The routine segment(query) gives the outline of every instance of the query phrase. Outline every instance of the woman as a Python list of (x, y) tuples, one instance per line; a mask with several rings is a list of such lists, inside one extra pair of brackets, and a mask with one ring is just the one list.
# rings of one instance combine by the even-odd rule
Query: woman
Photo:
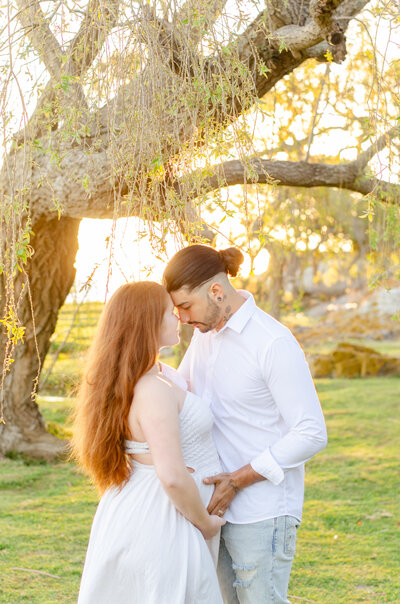
[(74, 422), (73, 455), (92, 477), (103, 494), (94, 519), (80, 589), (78, 604), (179, 604), (194, 603), (222, 604), (212, 553), (225, 520), (208, 514), (206, 507), (212, 495), (213, 486), (203, 484), (202, 477), (220, 472), (219, 460), (210, 435), (212, 417), (206, 405), (196, 395), (185, 391), (162, 373), (157, 358), (159, 348), (178, 343), (178, 321), (168, 294), (161, 285), (151, 282), (125, 284), (114, 294), (104, 309), (79, 392)]

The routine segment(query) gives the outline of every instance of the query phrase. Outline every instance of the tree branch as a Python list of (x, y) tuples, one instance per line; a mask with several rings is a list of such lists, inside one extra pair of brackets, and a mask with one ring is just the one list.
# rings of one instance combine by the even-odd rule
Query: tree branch
[[(322, 49), (330, 51), (335, 62), (342, 62), (346, 55), (345, 37), (344, 32), (347, 28), (346, 21), (362, 10), (369, 0), (310, 0), (309, 7), (309, 15), (304, 23), (298, 22), (287, 23), (270, 34), (270, 38), (275, 44), (285, 48), (295, 55), (302, 53), (308, 56), (321, 56)], [(309, 49), (314, 48), (314, 53)]]
[[(346, 164), (338, 165), (331, 164), (311, 163), (303, 161), (278, 161), (258, 159), (251, 159), (245, 164), (238, 160), (229, 161), (214, 167), (213, 172), (206, 181), (201, 192), (206, 193), (222, 187), (255, 183), (264, 184), (310, 188), (324, 186), (350, 190), (365, 195), (374, 193), (381, 202), (388, 203), (393, 203), (400, 206), (400, 185), (390, 183), (374, 178), (370, 178), (360, 172), (357, 160)], [(181, 185), (178, 181), (175, 186), (178, 192)], [(197, 178), (194, 172), (193, 179)]]
[(67, 68), (76, 74), (82, 76), (92, 64), (109, 34), (117, 22), (119, 11), (120, 0), (108, 0), (106, 3), (101, 0), (90, 0), (87, 6), (85, 17), (81, 23), (80, 27), (70, 46)]
[[(326, 30), (311, 18), (307, 19), (303, 25), (297, 24), (285, 25), (271, 32), (269, 28), (269, 18), (268, 11), (263, 11), (253, 22), (235, 43), (215, 58), (211, 58), (205, 70), (211, 80), (215, 72), (232, 72), (224, 67), (225, 63), (233, 61), (231, 57), (235, 56), (235, 61), (242, 63), (248, 72), (253, 74), (255, 89), (259, 98), (263, 97), (285, 75), (291, 72), (311, 56), (315, 56), (316, 52), (321, 53), (321, 43), (324, 48), (324, 54), (329, 48), (334, 60), (340, 62), (344, 57), (342, 40), (336, 40), (329, 38)], [(367, 4), (369, 0), (347, 0), (341, 3), (332, 16), (335, 22), (341, 22), (341, 32), (345, 32), (352, 17), (356, 14)], [(233, 117), (248, 107), (242, 107), (241, 100), (237, 96), (231, 99), (225, 99), (225, 104)], [(240, 89), (240, 74), (234, 83), (234, 87)], [(216, 120), (221, 121), (219, 114), (220, 109), (216, 108)], [(286, 15), (286, 19), (295, 19), (297, 15)], [(300, 24), (305, 15), (299, 14)], [(283, 5), (279, 0), (281, 10)], [(323, 40), (328, 36), (328, 42)], [(325, 55), (322, 60), (327, 60)]]
[[(104, 217), (113, 215), (115, 198), (128, 194), (128, 184), (122, 181), (117, 188), (113, 178), (108, 146), (109, 142), (106, 135), (99, 147), (77, 146), (72, 149), (58, 140), (57, 151), (60, 163), (52, 162), (51, 156), (40, 153), (35, 154), (35, 162), (29, 184), (31, 209), (35, 216), (46, 215), (61, 202), (64, 215), (74, 217), (90, 216)], [(306, 55), (296, 58), (288, 50), (280, 52), (269, 43), (263, 15), (259, 16), (234, 45), (241, 62), (248, 62), (249, 69), (254, 75), (254, 86), (259, 96), (263, 96), (275, 83), (305, 60)], [(243, 166), (230, 165), (234, 173), (219, 173), (218, 166), (213, 173), (214, 181), (209, 179), (205, 189), (212, 190), (217, 185), (236, 184), (264, 178), (266, 183), (272, 180), (264, 175), (269, 174), (272, 178), (294, 186), (340, 186), (348, 189), (360, 171), (354, 167), (354, 175), (348, 176), (349, 169), (338, 166), (327, 166), (328, 174), (322, 173), (323, 165), (319, 171), (320, 179), (315, 178), (318, 164), (309, 164), (311, 172), (300, 183), (295, 169), (290, 171), (290, 166), (303, 165), (289, 162), (273, 162), (269, 164), (261, 164), (260, 174), (254, 173), (254, 166), (245, 172)], [(101, 125), (101, 116), (108, 111), (120, 112), (124, 120), (124, 106), (138, 100), (137, 90), (145, 73), (139, 75), (137, 80), (121, 88), (117, 96), (109, 104), (102, 108), (98, 117)], [(240, 91), (240, 73), (232, 75), (232, 97), (214, 108), (216, 121), (222, 122), (235, 117), (241, 108), (241, 98), (236, 91)], [(365, 178), (355, 189), (365, 194), (365, 189), (373, 190), (376, 183)], [(182, 140), (192, 135), (182, 115)], [(14, 181), (18, 183), (25, 183), (25, 176), (18, 171), (20, 163), (16, 162), (17, 166)], [(177, 147), (165, 149), (165, 160), (180, 151)], [(138, 158), (135, 147), (129, 157), (130, 165), (135, 166)], [(276, 171), (277, 166), (288, 165), (288, 176), (283, 176), (282, 171)], [(7, 192), (9, 184), (0, 175), (0, 188)], [(259, 64), (268, 62), (268, 73), (260, 73)], [(115, 119), (115, 131), (123, 149), (123, 132), (119, 135)], [(219, 68), (223, 73), (225, 63), (229, 58), (228, 54), (220, 59), (222, 64)], [(152, 103), (151, 95), (144, 98), (144, 103)], [(146, 105), (137, 107), (137, 111), (145, 111)], [(190, 129), (196, 128), (196, 123), (190, 122)], [(184, 183), (176, 183), (177, 190)], [(198, 191), (193, 191), (193, 197), (198, 196)], [(137, 212), (136, 208), (131, 208), (132, 213)], [(360, 6), (353, 0), (351, 4)], [(313, 185), (309, 179), (312, 174)], [(119, 103), (120, 107), (112, 108)], [(88, 64), (86, 59), (82, 64)]]
[(309, 161), (308, 160), (310, 156), (311, 148), (313, 142), (315, 129), (317, 123), (318, 113), (320, 103), (323, 92), (328, 79), (329, 79), (330, 67), (330, 63), (326, 63), (325, 74), (321, 77), (320, 82), (320, 89), (315, 103), (315, 107), (313, 113), (311, 128), (308, 139), (307, 149), (305, 161)]
[[(196, 0), (186, 0), (173, 19), (173, 24), (176, 29), (178, 24), (181, 29), (183, 23), (186, 26), (183, 29), (186, 40), (190, 40), (194, 49), (199, 44), (204, 34), (211, 29), (222, 10), (226, 4), (227, 0), (204, 0), (201, 4)], [(203, 22), (201, 27), (197, 24)]]
[[(48, 70), (51, 76), (26, 127), (14, 136), (17, 144), (40, 137), (48, 127), (54, 128), (56, 124), (56, 110), (57, 100), (72, 107), (78, 105), (80, 109), (88, 111), (86, 99), (81, 85), (77, 78), (82, 77), (93, 62), (112, 28), (117, 20), (120, 0), (112, 0), (104, 7), (100, 0), (90, 0), (87, 6), (85, 16), (76, 35), (71, 42), (67, 51), (63, 51), (50, 29), (49, 23), (41, 9), (38, 0), (26, 4), (26, 0), (18, 0), (20, 9), (19, 18), (24, 28), (28, 29), (27, 34), (39, 56)], [(64, 90), (59, 84), (62, 76), (72, 76)], [(45, 107), (49, 107), (47, 118), (42, 114)], [(67, 59), (62, 58), (66, 55)]]
[(159, 55), (160, 50), (161, 55), (174, 73), (184, 78), (194, 78), (199, 62), (198, 45), (205, 34), (209, 31), (225, 5), (227, 0), (204, 0), (200, 6), (197, 0), (188, 0), (173, 14), (171, 22), (157, 14), (156, 8), (144, 1), (140, 9), (145, 22), (155, 24), (157, 31), (146, 28), (141, 32), (145, 43), (151, 50)]
[(372, 158), (386, 147), (391, 140), (400, 136), (400, 125), (396, 125), (380, 136), (377, 140), (372, 143), (368, 149), (359, 155), (356, 161), (360, 171), (364, 169)]
[(25, 31), (25, 35), (29, 38), (39, 57), (52, 77), (58, 80), (61, 75), (62, 57), (63, 52), (55, 36), (51, 31), (48, 20), (44, 14), (40, 6), (39, 0), (17, 0), (17, 4), (19, 11), (18, 18)]

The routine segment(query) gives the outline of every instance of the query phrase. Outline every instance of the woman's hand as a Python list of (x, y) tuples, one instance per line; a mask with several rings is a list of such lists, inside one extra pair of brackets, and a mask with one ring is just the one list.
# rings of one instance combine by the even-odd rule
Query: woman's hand
[(217, 535), (222, 526), (226, 523), (226, 520), (216, 515), (210, 515), (206, 526), (200, 529), (205, 539), (210, 539), (216, 535)]

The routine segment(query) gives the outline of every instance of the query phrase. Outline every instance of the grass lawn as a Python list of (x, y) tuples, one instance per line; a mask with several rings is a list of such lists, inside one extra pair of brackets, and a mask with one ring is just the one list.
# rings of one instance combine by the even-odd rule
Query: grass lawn
[[(289, 592), (293, 596), (292, 603), (307, 601), (333, 604), (355, 602), (400, 602), (400, 588), (398, 459), (400, 378), (376, 378), (361, 380), (319, 380), (317, 384), (328, 426), (329, 444), (327, 449), (307, 464), (305, 505), (303, 523), (299, 531), (297, 550)], [(0, 461), (1, 512), (0, 517), (0, 603), (65, 604), (75, 602), (91, 523), (97, 500), (95, 490), (71, 463), (46, 464), (8, 458)], [(71, 400), (46, 397), (39, 402), (47, 421), (63, 424), (71, 404)]]
[(327, 449), (307, 464), (305, 502), (303, 524), (299, 531), (297, 553), (289, 592), (293, 595), (322, 603), (371, 602), (400, 602), (400, 552), (399, 545), (400, 529), (398, 463), (400, 380), (396, 378), (377, 378), (360, 380), (318, 380), (317, 385), (328, 427), (329, 441)]

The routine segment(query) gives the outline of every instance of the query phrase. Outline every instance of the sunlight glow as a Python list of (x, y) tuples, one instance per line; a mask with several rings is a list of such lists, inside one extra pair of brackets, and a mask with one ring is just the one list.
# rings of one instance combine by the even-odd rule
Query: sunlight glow
[[(69, 299), (73, 298), (104, 301), (121, 285), (129, 281), (146, 280), (162, 281), (162, 275), (166, 264), (170, 259), (184, 244), (182, 240), (172, 235), (168, 235), (165, 239), (165, 250), (156, 249), (152, 246), (148, 230), (143, 222), (136, 218), (128, 218), (115, 221), (106, 219), (86, 219), (82, 220), (79, 231), (79, 249), (75, 260), (76, 272), (76, 283)], [(254, 260), (253, 272), (256, 275), (264, 273), (268, 269), (269, 257), (267, 250), (263, 248)], [(250, 256), (243, 250), (245, 259), (240, 272), (241, 277), (248, 277), (251, 267)], [(227, 242), (217, 243), (217, 248), (227, 247)]]
[(126, 218), (115, 221), (107, 219), (86, 219), (82, 220), (79, 231), (79, 247), (75, 264), (77, 272), (76, 277), (75, 295), (80, 299), (84, 296), (88, 300), (96, 300), (105, 301), (121, 285), (129, 281), (146, 279), (161, 282), (164, 268), (170, 257), (182, 247), (182, 243), (172, 236), (167, 238), (164, 244), (164, 250), (152, 247), (148, 231), (143, 222), (136, 218)]

